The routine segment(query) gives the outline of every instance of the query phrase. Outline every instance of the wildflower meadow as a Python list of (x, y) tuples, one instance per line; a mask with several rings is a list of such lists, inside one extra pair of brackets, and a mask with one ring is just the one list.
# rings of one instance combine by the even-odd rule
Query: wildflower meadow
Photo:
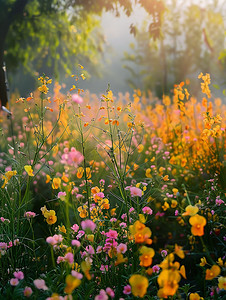
[(189, 80), (175, 84), (172, 96), (164, 95), (160, 99), (136, 89), (133, 94), (113, 94), (110, 86), (99, 96), (82, 90), (79, 86), (84, 77), (84, 67), (79, 64), (77, 74), (73, 75), (74, 85), (65, 93), (61, 92), (62, 87), (45, 75), (38, 77), (39, 88), (26, 98), (14, 96), (11, 115), (1, 114), (0, 168), (1, 172), (0, 193), (0, 299), (92, 299), (96, 300), (119, 299), (187, 299), (192, 300), (225, 299), (226, 281), (226, 233), (225, 229), (226, 167), (225, 161), (226, 155), (226, 106), (221, 99), (213, 96), (210, 75), (201, 73), (196, 80), (200, 87), (200, 96), (196, 98), (189, 94)]

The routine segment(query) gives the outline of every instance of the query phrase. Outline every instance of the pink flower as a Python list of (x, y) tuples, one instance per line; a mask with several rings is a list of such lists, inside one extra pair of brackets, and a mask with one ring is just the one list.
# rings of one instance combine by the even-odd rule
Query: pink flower
[(108, 238), (117, 239), (118, 234), (117, 231), (113, 230), (110, 229), (109, 232), (106, 233), (106, 235)]
[(20, 281), (16, 278), (12, 278), (10, 281), (10, 285), (13, 286), (17, 286), (19, 282)]
[(79, 230), (79, 226), (76, 224), (75, 224), (70, 228), (75, 232), (77, 232)]
[(123, 253), (124, 254), (127, 250), (127, 245), (122, 243), (120, 243), (117, 247), (117, 253)]
[(101, 253), (102, 251), (102, 246), (98, 246), (96, 250), (96, 253)]
[(57, 197), (61, 200), (64, 201), (65, 201), (66, 196), (66, 192), (59, 192)]
[(116, 297), (115, 296), (115, 294), (113, 290), (109, 287), (106, 288), (106, 293), (112, 298)]
[(82, 221), (81, 224), (82, 229), (86, 231), (87, 229), (92, 231), (93, 233), (94, 229), (95, 231), (96, 225), (92, 220), (84, 220), (86, 221)]
[(80, 247), (81, 243), (77, 240), (72, 240), (71, 242), (72, 246)]
[(73, 94), (72, 97), (72, 101), (78, 104), (82, 104), (83, 102), (83, 98), (77, 94)]
[(72, 270), (71, 273), (72, 276), (76, 278), (81, 280), (83, 277), (84, 276), (80, 273), (74, 270)]
[(153, 212), (151, 208), (149, 207), (144, 207), (142, 210), (144, 214), (147, 214), (152, 215)]
[(94, 300), (108, 300), (108, 296), (104, 290), (103, 289), (101, 290), (100, 291), (99, 295), (96, 296)]
[(88, 254), (93, 255), (95, 254), (95, 252), (92, 246), (90, 245), (86, 247), (86, 252), (87, 250)]
[(28, 211), (24, 213), (24, 217), (29, 218), (27, 219), (31, 218), (34, 218), (36, 215), (36, 213), (29, 211)]
[(46, 285), (44, 280), (42, 279), (37, 279), (33, 281), (34, 284), (37, 289), (48, 290), (48, 287)]
[(31, 288), (29, 287), (25, 287), (24, 291), (23, 292), (24, 296), (26, 297), (30, 297), (33, 292)]
[(160, 271), (160, 267), (158, 265), (154, 265), (152, 268), (152, 269), (154, 273), (158, 273)]
[(127, 295), (131, 294), (131, 286), (129, 285), (128, 285), (124, 286), (124, 288), (123, 292), (126, 296)]
[(134, 196), (142, 197), (142, 190), (136, 187), (130, 187), (131, 198), (132, 197), (136, 197)]
[(65, 261), (65, 258), (61, 256), (58, 256), (57, 260), (57, 264), (61, 264), (60, 263)]
[(65, 260), (66, 261), (70, 264), (73, 264), (74, 262), (74, 257), (73, 253), (69, 252), (64, 256)]
[(21, 271), (17, 271), (19, 272), (15, 272), (13, 273), (14, 277), (18, 279), (19, 280), (25, 279), (24, 278), (24, 273)]

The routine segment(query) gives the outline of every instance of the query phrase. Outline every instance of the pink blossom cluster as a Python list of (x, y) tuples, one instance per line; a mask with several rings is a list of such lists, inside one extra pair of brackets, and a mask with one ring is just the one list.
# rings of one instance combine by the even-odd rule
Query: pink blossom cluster
[(67, 253), (66, 253), (64, 257), (62, 256), (58, 256), (57, 260), (57, 264), (61, 263), (62, 262), (68, 262), (70, 265), (74, 263), (74, 257), (73, 253), (69, 252)]
[(21, 271), (16, 272), (16, 271), (13, 273), (14, 277), (15, 278), (11, 278), (10, 281), (10, 285), (13, 286), (17, 286), (19, 283), (19, 281), (24, 279), (24, 273)]
[(106, 300), (110, 299), (108, 297), (109, 295), (112, 299), (113, 298), (115, 297), (115, 293), (114, 293), (113, 289), (109, 288), (111, 287), (107, 287), (106, 290), (101, 289), (99, 293), (95, 298), (95, 300)]
[(84, 158), (82, 154), (73, 147), (72, 147), (70, 151), (68, 147), (64, 148), (64, 153), (61, 158), (61, 163), (66, 165), (76, 167), (82, 162)]
[(24, 217), (29, 218), (27, 219), (33, 218), (37, 215), (36, 214), (35, 212), (28, 211), (24, 213)]
[(58, 235), (50, 236), (46, 238), (46, 242), (51, 245), (54, 246), (62, 242), (63, 240), (63, 238), (61, 234)]

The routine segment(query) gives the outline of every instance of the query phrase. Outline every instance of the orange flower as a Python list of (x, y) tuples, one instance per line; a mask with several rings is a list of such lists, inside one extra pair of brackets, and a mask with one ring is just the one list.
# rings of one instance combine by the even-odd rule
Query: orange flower
[(47, 174), (46, 175), (46, 184), (50, 182), (51, 181), (51, 177)]
[(52, 189), (58, 189), (59, 188), (61, 183), (61, 179), (59, 178), (54, 178), (52, 184)]
[(181, 277), (177, 269), (164, 269), (160, 274), (157, 280), (160, 287), (165, 295), (170, 296), (176, 295), (175, 294), (179, 286), (178, 283), (180, 281)]
[(210, 268), (212, 269), (207, 269), (206, 271), (206, 275), (205, 279), (207, 280), (211, 280), (218, 276), (220, 274), (221, 270), (219, 266), (218, 265), (214, 265)]
[(152, 258), (155, 254), (155, 251), (151, 248), (145, 247), (147, 246), (142, 246), (140, 250), (140, 253), (143, 254), (139, 257), (140, 261), (140, 265), (146, 267), (150, 266), (152, 263)]
[(132, 290), (132, 294), (136, 297), (140, 297), (143, 298), (147, 291), (147, 290), (149, 283), (147, 278), (143, 276), (138, 274), (135, 274), (130, 277), (129, 282), (131, 286)]
[(192, 225), (191, 232), (194, 236), (203, 236), (204, 234), (204, 227), (206, 224), (206, 220), (203, 216), (197, 215), (195, 215), (191, 217), (190, 216), (189, 223)]

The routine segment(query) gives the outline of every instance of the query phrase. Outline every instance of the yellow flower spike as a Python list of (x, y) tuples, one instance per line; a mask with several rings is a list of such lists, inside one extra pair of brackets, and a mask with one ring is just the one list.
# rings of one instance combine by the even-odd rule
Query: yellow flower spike
[(1, 188), (5, 188), (5, 187), (8, 182), (8, 181), (7, 177), (3, 175), (2, 178), (4, 181), (3, 186), (2, 184)]
[(204, 257), (202, 258), (201, 259), (200, 266), (204, 266), (203, 267), (207, 264), (206, 258)]
[(145, 295), (146, 294), (149, 283), (147, 278), (143, 276), (138, 274), (135, 274), (130, 277), (129, 282), (131, 286), (132, 290), (132, 294), (136, 297), (138, 297), (143, 298)]
[(39, 91), (45, 94), (47, 94), (49, 89), (47, 87), (44, 83), (43, 85), (38, 88)]
[(206, 273), (205, 279), (207, 280), (211, 280), (218, 276), (220, 274), (221, 270), (219, 266), (218, 265), (214, 265), (210, 268), (212, 269), (208, 269), (207, 268)]
[(219, 289), (221, 289), (226, 290), (226, 277), (221, 276), (221, 277), (218, 278), (218, 285)]
[(71, 294), (74, 290), (76, 288), (81, 284), (81, 280), (69, 274), (69, 275), (66, 276), (66, 281), (65, 279), (66, 285), (66, 286), (64, 290), (65, 293), (67, 294)]
[(197, 214), (199, 210), (200, 209), (196, 206), (189, 205), (185, 208), (185, 212), (181, 215), (186, 216), (193, 216)]
[(32, 177), (34, 176), (32, 167), (29, 165), (25, 165), (24, 168), (27, 174)]
[(52, 189), (58, 189), (60, 187), (61, 183), (61, 179), (59, 178), (54, 178), (52, 184)]
[(195, 215), (191, 217), (190, 216), (189, 223), (192, 225), (191, 232), (194, 236), (203, 236), (204, 234), (204, 227), (206, 224), (206, 219), (204, 217), (197, 214)]

